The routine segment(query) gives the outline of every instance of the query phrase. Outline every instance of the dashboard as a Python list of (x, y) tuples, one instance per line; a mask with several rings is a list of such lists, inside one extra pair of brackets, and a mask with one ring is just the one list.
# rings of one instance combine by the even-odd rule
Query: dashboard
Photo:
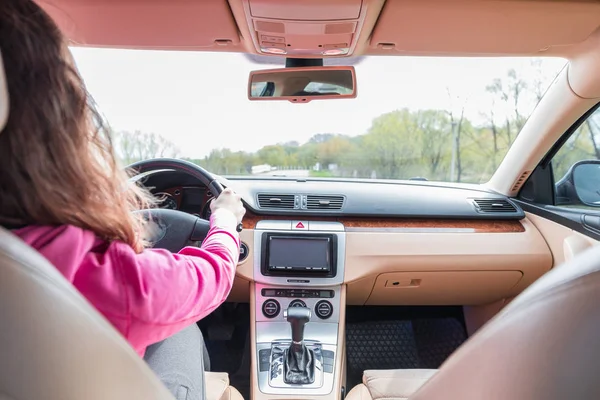
[[(227, 301), (250, 303), (252, 379), (255, 394), (296, 397), (324, 396), (334, 392), (341, 383), (345, 336), (344, 326), (346, 306), (436, 305), (483, 306), (500, 303), (517, 295), (552, 267), (553, 257), (547, 242), (517, 203), (508, 198), (479, 186), (412, 181), (407, 182), (271, 178), (216, 178), (225, 187), (231, 188), (242, 196), (246, 211), (240, 236), (240, 256), (233, 285)], [(311, 317), (304, 330), (304, 341), (323, 355), (321, 367), (316, 369), (314, 382), (299, 387), (286, 383), (275, 367), (281, 364), (281, 346), (289, 346), (290, 325), (286, 318), (293, 307), (308, 308)], [(205, 219), (210, 219), (210, 204), (214, 198), (206, 187), (183, 173), (162, 172), (148, 177), (144, 184), (162, 199), (161, 206), (197, 215)]]
[[(475, 185), (438, 183), (414, 181), (407, 182), (270, 178), (216, 178), (226, 187), (230, 187), (241, 195), (247, 210), (243, 223), (241, 256), (234, 285), (229, 301), (248, 302), (253, 287), (275, 290), (294, 281), (295, 289), (324, 287), (345, 288), (345, 302), (349, 305), (480, 305), (516, 295), (552, 267), (552, 256), (547, 243), (519, 206), (508, 198)], [(183, 173), (170, 171), (151, 176), (143, 183), (162, 200), (161, 207), (176, 209), (209, 220), (212, 195), (205, 186)]]
[(175, 186), (153, 191), (154, 196), (158, 199), (158, 207), (177, 210), (192, 214), (209, 221), (210, 217), (210, 204), (215, 197), (207, 190), (206, 186), (199, 185), (197, 186)]
[[(310, 217), (354, 217), (359, 216), (374, 222), (379, 221), (383, 218), (410, 218), (480, 220), (516, 221), (524, 218), (525, 214), (520, 207), (505, 196), (486, 191), (475, 185), (452, 185), (440, 183), (419, 183), (407, 182), (339, 180), (257, 179), (238, 178), (234, 179), (221, 178), (221, 182), (241, 194), (246, 207), (253, 214), (263, 214), (269, 216)], [(197, 215), (203, 218), (210, 217), (210, 206), (213, 196), (204, 185), (192, 181), (184, 174), (169, 172), (167, 176), (157, 175), (144, 182), (160, 201), (160, 207), (175, 209)]]

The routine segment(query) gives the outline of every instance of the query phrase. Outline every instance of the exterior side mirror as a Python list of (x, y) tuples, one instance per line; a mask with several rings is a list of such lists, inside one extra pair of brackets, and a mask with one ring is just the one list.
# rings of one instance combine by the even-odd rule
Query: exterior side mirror
[(591, 207), (600, 207), (600, 160), (584, 160), (576, 163), (572, 166), (561, 180), (556, 183), (556, 205), (583, 205)]

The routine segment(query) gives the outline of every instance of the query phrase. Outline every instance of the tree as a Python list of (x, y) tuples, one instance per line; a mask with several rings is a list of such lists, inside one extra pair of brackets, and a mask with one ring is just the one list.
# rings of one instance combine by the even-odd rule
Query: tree
[(285, 148), (281, 145), (271, 145), (261, 148), (258, 152), (258, 159), (260, 160), (259, 164), (268, 164), (272, 166), (279, 166), (277, 167), (287, 166), (289, 161), (287, 155)]
[(587, 127), (594, 154), (596, 159), (600, 159), (600, 150), (598, 141), (598, 137), (600, 134), (600, 128), (597, 123), (593, 118), (587, 118), (586, 123)]
[(314, 144), (322, 143), (326, 142), (332, 139), (335, 135), (330, 133), (321, 133), (313, 135), (309, 140), (309, 143), (316, 143)]
[(535, 72), (535, 77), (530, 87), (536, 100), (536, 106), (542, 98), (545, 92), (549, 85), (549, 83), (545, 75), (542, 70), (542, 58), (536, 58), (531, 60), (530, 64), (532, 68)]
[(319, 144), (317, 147), (317, 157), (320, 163), (326, 166), (332, 164), (340, 164), (345, 154), (351, 151), (352, 147), (352, 144), (348, 137), (343, 135), (337, 135), (332, 137), (328, 140)]
[[(526, 119), (521, 113), (520, 109), (523, 92), (528, 88), (527, 82), (520, 78), (515, 69), (509, 69), (506, 78), (501, 79), (497, 77), (491, 84), (486, 87), (486, 90), (502, 102), (506, 106), (505, 127), (505, 134), (509, 147), (516, 136), (523, 126)], [(508, 111), (510, 109), (514, 117), (511, 122), (511, 116)], [(515, 135), (513, 138), (513, 132)]]
[(178, 157), (179, 151), (173, 143), (160, 135), (153, 133), (144, 133), (137, 130), (133, 132), (123, 131), (111, 132), (112, 139), (116, 149), (117, 154), (125, 165), (138, 161), (152, 158), (165, 157)]
[[(320, 171), (314, 174), (329, 176), (404, 179), (418, 176), (433, 180), (455, 180), (459, 182), (480, 182), (490, 178), (526, 120), (528, 100), (539, 101), (545, 90), (547, 80), (537, 79), (526, 82), (523, 74), (513, 69), (483, 88), (489, 93), (491, 102), (484, 124), (476, 126), (465, 115), (465, 102), (452, 106), (447, 110), (428, 109), (414, 111), (403, 109), (387, 112), (373, 119), (371, 126), (364, 134), (353, 137), (332, 133), (316, 133), (305, 143), (301, 144), (295, 141), (266, 145), (255, 153), (235, 152), (228, 149), (216, 149), (203, 159), (193, 161), (216, 173), (223, 174), (249, 174), (253, 165), (268, 164), (276, 167), (310, 169), (318, 163), (326, 167), (331, 164), (337, 164), (336, 170)], [(588, 119), (565, 148), (565, 153), (556, 157), (556, 171), (564, 173), (573, 161), (588, 157), (600, 158), (600, 123)], [(160, 156), (160, 141), (139, 133), (120, 135), (120, 150), (128, 159), (136, 159), (149, 154)], [(531, 68), (541, 70), (541, 60), (531, 63)], [(454, 160), (451, 153), (454, 146), (456, 150)], [(452, 174), (452, 164), (456, 173)], [(448, 91), (450, 99), (455, 100)]]
[[(435, 110), (424, 110), (414, 114), (418, 130), (420, 153), (420, 157), (419, 164), (423, 165), (418, 169), (424, 172), (424, 175), (430, 179), (443, 179), (447, 172), (440, 168), (442, 164), (449, 165), (447, 155), (452, 146), (452, 127), (451, 122), (446, 112)], [(416, 174), (421, 176), (421, 173)]]
[(252, 166), (255, 165), (255, 155), (243, 151), (234, 152), (229, 149), (214, 149), (203, 159), (188, 159), (188, 161), (195, 163), (212, 172), (217, 174), (230, 175), (245, 175), (251, 173)]
[(286, 159), (283, 165), (288, 166), (297, 166), (299, 162), (298, 151), (299, 153), (300, 145), (297, 141), (291, 141), (284, 143), (280, 144), (284, 151), (286, 155)]
[[(471, 140), (476, 143), (482, 152), (488, 152), (489, 147), (486, 141), (482, 140), (482, 134), (485, 130), (485, 128), (489, 129), (489, 133), (491, 136), (491, 142), (492, 144), (490, 157), (491, 157), (492, 168), (496, 168), (499, 162), (498, 158), (499, 154), (499, 128), (496, 121), (496, 114), (495, 110), (497, 102), (495, 98), (492, 98), (489, 114), (487, 114), (488, 124), (484, 129), (477, 132), (472, 132)], [(475, 137), (476, 134), (479, 137)]]
[(451, 94), (449, 88), (447, 88), (447, 93), (450, 100), (450, 111), (447, 112), (450, 119), (450, 123), (452, 131), (453, 141), (452, 139), (453, 153), (457, 159), (451, 161), (457, 165), (451, 164), (450, 169), (451, 173), (450, 179), (454, 180), (454, 169), (456, 166), (456, 181), (460, 183), (462, 174), (461, 151), (461, 135), (463, 126), (466, 98), (461, 107), (460, 115), (458, 118), (453, 111), (455, 107), (453, 103), (456, 101)]
[(299, 166), (303, 168), (309, 169), (315, 165), (318, 161), (318, 145), (314, 143), (307, 143), (299, 147), (298, 152), (296, 153)]
[[(520, 112), (520, 101), (522, 98), (523, 93), (528, 87), (527, 83), (517, 75), (516, 69), (510, 69), (507, 74), (508, 78), (508, 88), (512, 101), (513, 110), (514, 116), (515, 136), (519, 133), (524, 124), (526, 119)], [(509, 143), (512, 144), (512, 141), (509, 136)]]
[(418, 156), (420, 147), (418, 134), (419, 128), (416, 118), (408, 109), (402, 109), (385, 114), (375, 119), (364, 140), (364, 149), (371, 157), (371, 165), (375, 168), (378, 177), (394, 179), (407, 178), (418, 173), (418, 168), (414, 168), (418, 161)]

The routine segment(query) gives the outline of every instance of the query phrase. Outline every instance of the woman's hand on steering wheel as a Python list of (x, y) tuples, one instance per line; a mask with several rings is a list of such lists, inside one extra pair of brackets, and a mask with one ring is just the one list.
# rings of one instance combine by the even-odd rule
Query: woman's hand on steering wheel
[(210, 207), (213, 214), (219, 209), (224, 209), (229, 211), (235, 215), (238, 225), (241, 224), (243, 216), (244, 216), (246, 211), (241, 200), (241, 196), (237, 194), (230, 188), (225, 188), (215, 200), (211, 202)]
[[(137, 211), (145, 215), (147, 219), (154, 227), (152, 237), (147, 239), (154, 243), (154, 247), (166, 249), (173, 252), (179, 251), (190, 242), (202, 242), (210, 230), (210, 222), (190, 214), (176, 210), (154, 208)], [(237, 231), (241, 232), (243, 227), (241, 221), (245, 213), (241, 198), (230, 189), (224, 189), (220, 182), (210, 173), (201, 167), (188, 161), (176, 159), (160, 158), (140, 161), (128, 166), (126, 170), (135, 171), (136, 175), (130, 179), (135, 182), (142, 177), (152, 173), (159, 173), (166, 170), (172, 170), (185, 173), (197, 179), (206, 186), (215, 198), (211, 204), (211, 211), (216, 208), (225, 208), (232, 212), (238, 219)], [(226, 196), (220, 196), (223, 191)]]

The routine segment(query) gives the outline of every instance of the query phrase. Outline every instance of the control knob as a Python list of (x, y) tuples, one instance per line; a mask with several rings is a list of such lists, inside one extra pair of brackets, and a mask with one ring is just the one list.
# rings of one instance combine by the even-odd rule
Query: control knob
[(278, 301), (273, 299), (268, 299), (263, 303), (262, 308), (263, 315), (268, 318), (274, 318), (278, 315), (279, 315), (281, 309), (280, 305)]
[(320, 300), (315, 306), (315, 313), (319, 319), (326, 319), (330, 318), (333, 313), (333, 306), (329, 301), (325, 300)]
[(296, 299), (291, 302), (290, 301), (289, 307), (302, 307), (306, 308), (306, 303), (303, 301), (299, 299)]

